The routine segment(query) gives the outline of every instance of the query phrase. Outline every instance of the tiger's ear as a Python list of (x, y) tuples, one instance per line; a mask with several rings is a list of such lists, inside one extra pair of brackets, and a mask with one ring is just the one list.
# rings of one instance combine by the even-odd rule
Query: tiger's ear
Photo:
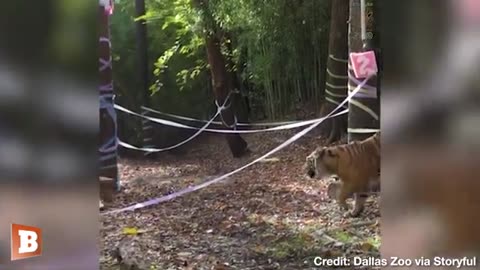
[(317, 147), (313, 153), (312, 153), (314, 158), (319, 158), (321, 155), (323, 148), (321, 147)]
[(315, 150), (315, 154), (316, 158), (322, 158), (324, 156), (326, 147), (319, 147)]

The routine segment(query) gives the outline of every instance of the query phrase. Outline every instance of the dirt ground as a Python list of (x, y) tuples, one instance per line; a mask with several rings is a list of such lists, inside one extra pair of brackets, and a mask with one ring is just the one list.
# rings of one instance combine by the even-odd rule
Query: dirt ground
[[(101, 269), (158, 269), (162, 270), (177, 269), (206, 269), (327, 269), (314, 266), (314, 257), (330, 258), (359, 256), (364, 257), (379, 257), (379, 228), (378, 223), (379, 211), (376, 195), (368, 200), (365, 212), (358, 218), (345, 217), (335, 202), (326, 197), (327, 180), (318, 180), (307, 179), (302, 172), (302, 166), (307, 155), (317, 146), (322, 144), (322, 140), (306, 136), (263, 162), (258, 163), (216, 184), (169, 201), (137, 210), (102, 216), (100, 236), (101, 254)], [(280, 144), (295, 133), (287, 132), (254, 134), (243, 136), (252, 152), (248, 156), (238, 159), (232, 158), (224, 138), (216, 135), (201, 138), (191, 144), (187, 144), (182, 154), (159, 153), (154, 160), (121, 160), (119, 164), (123, 190), (116, 195), (113, 203), (106, 205), (105, 211), (119, 208), (171, 193), (191, 185), (204, 182), (209, 178), (227, 173), (262, 155)], [(133, 268), (124, 268), (132, 264)]]

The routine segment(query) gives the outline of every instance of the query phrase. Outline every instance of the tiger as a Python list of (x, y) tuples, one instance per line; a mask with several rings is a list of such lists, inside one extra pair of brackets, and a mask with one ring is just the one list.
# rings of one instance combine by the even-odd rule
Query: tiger
[(350, 216), (357, 217), (364, 209), (364, 205), (368, 197), (368, 192), (372, 185), (371, 183), (380, 183), (380, 132), (378, 132), (362, 141), (356, 141), (346, 144), (325, 147), (319, 147), (306, 157), (304, 168), (306, 175), (311, 178), (317, 177), (322, 178), (326, 176), (337, 175), (341, 182), (330, 186), (328, 191), (329, 195), (335, 197), (341, 208), (347, 211), (349, 208), (346, 200), (354, 194), (354, 206), (353, 210), (349, 212)]

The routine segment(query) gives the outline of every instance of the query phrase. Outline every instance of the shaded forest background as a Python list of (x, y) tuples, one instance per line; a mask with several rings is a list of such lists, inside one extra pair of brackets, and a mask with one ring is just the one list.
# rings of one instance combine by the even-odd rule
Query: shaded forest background
[[(222, 51), (228, 62), (230, 71), (237, 83), (243, 96), (248, 98), (249, 108), (248, 121), (310, 118), (318, 115), (323, 98), (328, 50), (328, 41), (331, 1), (306, 0), (300, 1), (278, 0), (261, 1), (247, 0), (209, 0), (202, 11), (208, 12), (213, 21), (209, 23), (217, 26), (222, 35)], [(148, 97), (150, 107), (161, 111), (203, 119), (209, 119), (216, 111), (207, 59), (205, 44), (205, 28), (202, 24), (200, 11), (192, 6), (191, 0), (146, 0), (146, 17), (147, 22), (149, 71), (150, 77)], [(146, 105), (146, 94), (142, 89), (138, 72), (135, 33), (135, 1), (117, 0), (111, 22), (111, 28), (114, 81), (116, 94), (116, 102), (139, 112), (141, 105)], [(119, 114), (119, 136), (132, 143), (141, 141), (141, 121)], [(188, 136), (185, 130), (160, 127), (157, 130), (163, 138)]]

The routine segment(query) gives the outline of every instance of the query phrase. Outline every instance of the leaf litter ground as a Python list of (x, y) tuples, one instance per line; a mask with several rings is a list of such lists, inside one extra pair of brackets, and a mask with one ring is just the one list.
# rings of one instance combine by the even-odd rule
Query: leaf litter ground
[[(326, 197), (327, 180), (308, 179), (303, 175), (302, 166), (306, 157), (316, 146), (324, 144), (320, 138), (304, 137), (265, 160), (250, 167), (221, 182), (164, 203), (136, 210), (101, 217), (101, 269), (196, 269), (203, 270), (218, 269), (322, 269), (314, 266), (313, 259), (317, 256), (326, 258), (347, 257), (379, 257), (379, 228), (378, 224), (379, 210), (376, 196), (372, 196), (367, 203), (365, 212), (358, 218), (345, 217), (335, 202)], [(251, 154), (238, 159), (232, 158), (225, 140), (222, 136), (206, 136), (187, 146), (182, 154), (161, 153), (151, 160), (120, 160), (119, 165), (123, 190), (115, 195), (113, 203), (106, 204), (103, 211), (122, 207), (171, 193), (231, 171), (266, 153), (294, 134), (287, 131), (266, 134), (251, 134), (244, 137), (249, 144)], [(129, 229), (137, 232), (125, 234)]]

